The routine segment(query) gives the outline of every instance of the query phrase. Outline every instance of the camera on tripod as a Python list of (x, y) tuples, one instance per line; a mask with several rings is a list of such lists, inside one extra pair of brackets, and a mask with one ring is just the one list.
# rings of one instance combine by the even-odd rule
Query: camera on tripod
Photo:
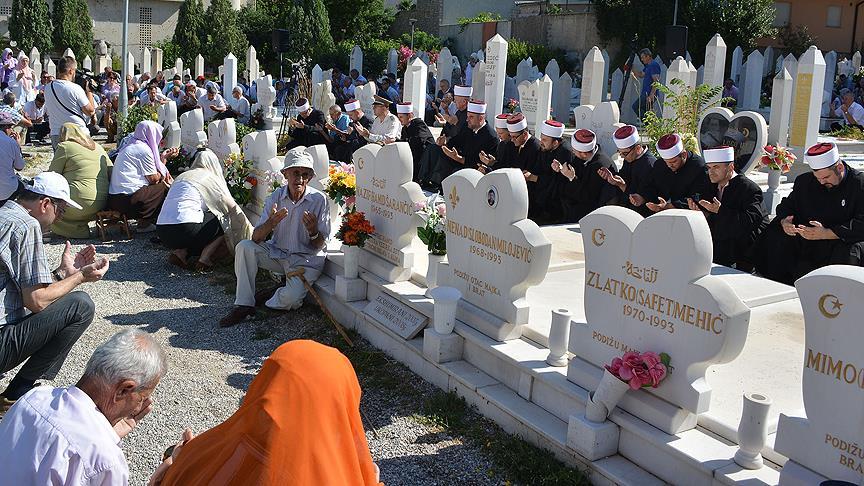
[(74, 80), (75, 84), (77, 84), (82, 87), (85, 91), (98, 92), (98, 84), (94, 76), (93, 72), (88, 70), (82, 69), (76, 69)]

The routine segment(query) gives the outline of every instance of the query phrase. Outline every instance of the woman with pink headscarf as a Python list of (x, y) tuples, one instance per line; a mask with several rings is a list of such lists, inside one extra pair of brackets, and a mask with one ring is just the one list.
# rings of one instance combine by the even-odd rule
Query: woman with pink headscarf
[(162, 128), (158, 123), (151, 121), (142, 121), (137, 125), (133, 134), (124, 139), (120, 146), (113, 170), (109, 187), (108, 208), (120, 212), (129, 218), (138, 220), (138, 232), (156, 231), (154, 223), (158, 216), (169, 187), (173, 180), (165, 165), (166, 159), (177, 155), (178, 149), (169, 149), (160, 153), (160, 144), (162, 140)]
[(0, 83), (6, 83), (8, 87), (13, 84), (15, 80), (15, 75), (17, 63), (17, 59), (15, 57), (11, 48), (5, 48), (0, 56)]
[(35, 83), (35, 74), (29, 63), (29, 57), (25, 55), (21, 55), (18, 60), (15, 75), (17, 85), (15, 91), (17, 97), (22, 105), (35, 99), (37, 93), (34, 89)]

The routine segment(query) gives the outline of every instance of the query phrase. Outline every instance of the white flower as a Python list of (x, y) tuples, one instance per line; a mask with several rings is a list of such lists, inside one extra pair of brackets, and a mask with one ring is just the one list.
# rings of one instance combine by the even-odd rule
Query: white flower
[(246, 189), (252, 189), (252, 184), (247, 181), (244, 181), (243, 183), (243, 187)]

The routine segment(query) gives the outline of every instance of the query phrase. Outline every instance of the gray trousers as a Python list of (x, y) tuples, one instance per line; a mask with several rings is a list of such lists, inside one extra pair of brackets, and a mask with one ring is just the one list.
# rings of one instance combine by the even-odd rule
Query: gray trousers
[(71, 349), (93, 320), (95, 306), (88, 294), (82, 291), (69, 293), (48, 306), (40, 312), (30, 315), (18, 322), (0, 327), (0, 374), (13, 369), (25, 360), (28, 360), (16, 375), (24, 380), (53, 379), (57, 375)]

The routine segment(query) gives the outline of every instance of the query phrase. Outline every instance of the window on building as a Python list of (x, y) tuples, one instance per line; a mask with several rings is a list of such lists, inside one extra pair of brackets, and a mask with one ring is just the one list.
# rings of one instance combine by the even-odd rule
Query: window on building
[(11, 5), (0, 5), (0, 16), (11, 16), (12, 10), (12, 9)]
[(139, 10), (139, 41), (141, 47), (152, 47), (152, 7), (141, 7)]
[(787, 2), (774, 2), (775, 12), (776, 12), (774, 21), (773, 26), (778, 28), (787, 27), (790, 22), (790, 16), (791, 4)]
[(839, 28), (841, 27), (841, 22), (842, 6), (829, 6), (827, 9), (827, 16), (826, 27)]

